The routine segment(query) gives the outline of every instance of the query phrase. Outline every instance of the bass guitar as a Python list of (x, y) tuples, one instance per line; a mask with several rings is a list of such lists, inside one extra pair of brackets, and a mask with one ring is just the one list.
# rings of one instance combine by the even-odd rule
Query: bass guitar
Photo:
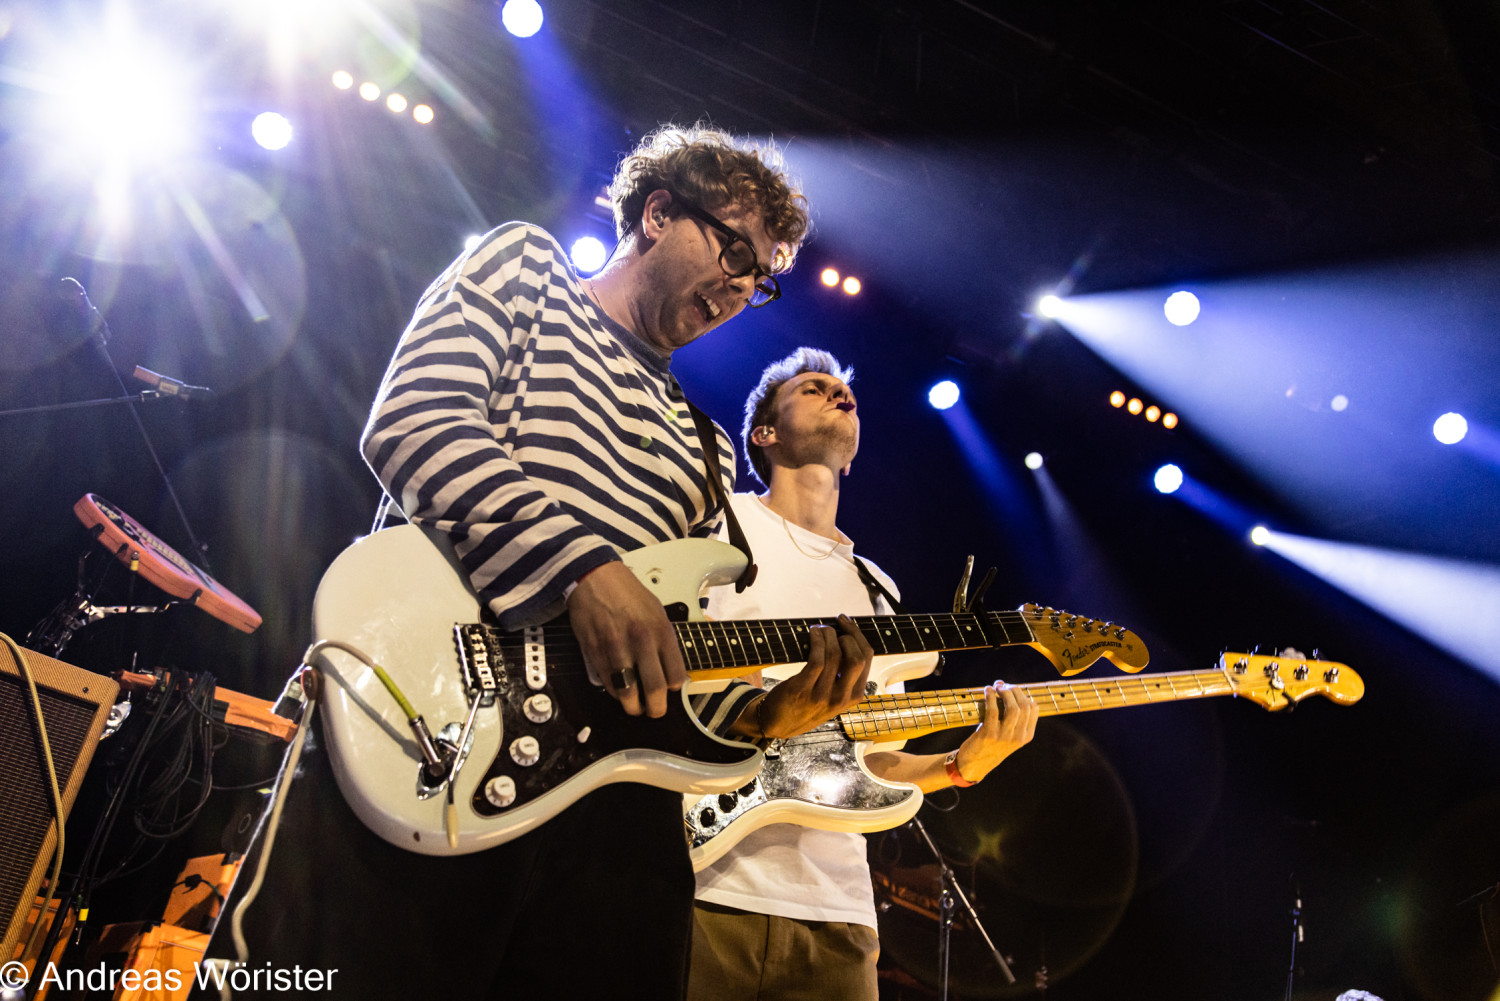
[[(869, 698), (815, 730), (773, 746), (759, 775), (735, 791), (685, 799), (685, 826), (695, 870), (710, 865), (751, 832), (768, 824), (783, 822), (829, 830), (867, 832), (891, 829), (911, 819), (921, 806), (923, 795), (915, 785), (885, 782), (869, 772), (862, 759), (872, 745), (901, 741), (941, 730), (979, 725), (985, 702), (984, 687), (888, 695)], [(1021, 684), (1038, 705), (1040, 715), (1049, 716), (1219, 696), (1243, 697), (1274, 712), (1315, 693), (1347, 706), (1360, 700), (1365, 683), (1352, 669), (1340, 663), (1226, 652), (1215, 670), (1158, 674), (1119, 679)]]
[[(320, 706), (331, 762), (343, 795), (362, 822), (388, 842), (425, 855), (465, 854), (498, 845), (534, 829), (589, 792), (607, 783), (630, 781), (702, 796), (743, 788), (761, 767), (762, 752), (750, 744), (720, 739), (700, 726), (683, 697), (671, 699), (665, 718), (631, 717), (588, 679), (578, 644), (565, 619), (511, 633), (498, 628), (476, 597), (446, 537), (411, 525), (376, 532), (343, 551), (323, 577), (313, 603), (318, 664), (326, 681)], [(692, 680), (733, 678), (765, 665), (805, 662), (809, 628), (825, 620), (789, 619), (714, 622), (703, 619), (698, 600), (705, 587), (737, 580), (745, 555), (723, 542), (696, 539), (667, 542), (625, 554), (624, 562), (669, 610)], [(1066, 673), (1081, 670), (1101, 657), (1130, 672), (1147, 664), (1147, 653), (1139, 638), (1123, 627), (1027, 605), (1018, 611), (863, 617), (854, 619), (878, 655), (1019, 645), (1033, 646)], [(407, 727), (418, 710), (434, 721), (443, 763), (435, 775), (421, 737)]]

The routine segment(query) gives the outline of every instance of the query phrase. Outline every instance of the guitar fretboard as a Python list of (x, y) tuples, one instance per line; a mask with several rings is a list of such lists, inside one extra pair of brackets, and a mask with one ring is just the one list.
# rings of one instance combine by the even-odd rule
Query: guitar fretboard
[[(1122, 679), (1041, 683), (1020, 685), (1038, 704), (1040, 715), (1047, 716), (1233, 694), (1234, 687), (1221, 671), (1169, 673)], [(858, 707), (837, 717), (847, 737), (857, 740), (904, 740), (945, 729), (978, 724), (982, 717), (986, 690), (982, 688), (878, 696), (862, 701)]]
[[(744, 668), (805, 661), (810, 650), (808, 632), (812, 626), (837, 624), (835, 618), (704, 621), (675, 624), (690, 671), (722, 673), (726, 668)], [(870, 643), (875, 655), (983, 648), (993, 646), (1032, 643), (1036, 638), (1021, 611), (982, 614), (960, 613), (855, 617), (854, 622)]]

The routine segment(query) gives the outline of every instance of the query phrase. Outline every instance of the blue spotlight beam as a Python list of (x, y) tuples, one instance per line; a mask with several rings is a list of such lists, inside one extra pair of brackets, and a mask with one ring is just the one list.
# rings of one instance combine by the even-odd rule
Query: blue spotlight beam
[(1484, 671), (1500, 683), (1500, 574), (1500, 567), (1286, 534), (1270, 531), (1264, 546), (1353, 596), (1441, 648)]

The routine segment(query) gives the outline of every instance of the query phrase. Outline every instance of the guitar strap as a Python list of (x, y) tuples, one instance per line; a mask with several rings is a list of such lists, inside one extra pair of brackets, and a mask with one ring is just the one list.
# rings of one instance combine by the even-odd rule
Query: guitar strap
[(758, 570), (753, 554), (728, 497), (724, 495), (716, 431), (710, 418), (690, 401), (683, 397), (692, 416), (704, 457), (710, 499), (722, 506), (726, 517), (730, 543), (746, 555), (747, 567), (735, 584), (736, 592), (740, 593), (753, 584)]
[(868, 591), (883, 597), (893, 612), (899, 615), (905, 615), (909, 614), (898, 599), (889, 591), (869, 569), (867, 565), (856, 556), (852, 556), (858, 575)]

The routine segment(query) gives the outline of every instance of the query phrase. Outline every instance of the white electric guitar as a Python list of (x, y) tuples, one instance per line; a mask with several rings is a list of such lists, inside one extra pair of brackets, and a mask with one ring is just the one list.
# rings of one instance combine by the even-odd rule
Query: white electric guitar
[[(426, 855), (464, 854), (489, 848), (533, 830), (596, 787), (626, 780), (698, 795), (735, 791), (753, 780), (764, 759), (755, 746), (718, 738), (701, 727), (682, 697), (671, 699), (664, 718), (629, 717), (612, 697), (589, 681), (575, 637), (565, 619), (517, 632), (501, 631), (477, 601), (446, 537), (410, 525), (378, 532), (357, 542), (333, 561), (313, 602), (316, 639), (341, 644), (382, 667), (413, 708), (431, 722), (444, 761), (434, 777), (405, 710), (373, 668), (347, 650), (323, 647), (318, 662), (325, 679), (321, 707), (335, 776), (349, 805), (365, 824), (390, 843)], [(809, 628), (827, 619), (787, 619), (712, 622), (702, 618), (698, 599), (706, 586), (733, 583), (746, 563), (743, 554), (725, 543), (699, 539), (668, 542), (625, 554), (624, 562), (669, 610), (693, 681), (734, 678), (766, 665), (805, 662)], [(1104, 657), (1128, 672), (1148, 662), (1143, 643), (1123, 627), (1027, 605), (1019, 611), (864, 617), (854, 619), (878, 655), (1019, 645), (1032, 646), (1069, 675)]]
[[(752, 831), (772, 823), (783, 822), (829, 830), (863, 832), (886, 830), (906, 822), (918, 812), (924, 797), (915, 785), (885, 782), (869, 772), (862, 759), (870, 748), (951, 728), (975, 726), (980, 722), (985, 701), (984, 687), (872, 697), (811, 732), (779, 742), (768, 752), (765, 766), (755, 778), (736, 791), (686, 799), (685, 826), (695, 870), (709, 866)], [(1357, 673), (1340, 663), (1226, 652), (1215, 670), (1144, 675), (1128, 678), (1019, 685), (1036, 701), (1042, 717), (1216, 696), (1244, 697), (1274, 712), (1313, 694), (1321, 694), (1340, 704), (1352, 704), (1362, 697), (1365, 685)]]

